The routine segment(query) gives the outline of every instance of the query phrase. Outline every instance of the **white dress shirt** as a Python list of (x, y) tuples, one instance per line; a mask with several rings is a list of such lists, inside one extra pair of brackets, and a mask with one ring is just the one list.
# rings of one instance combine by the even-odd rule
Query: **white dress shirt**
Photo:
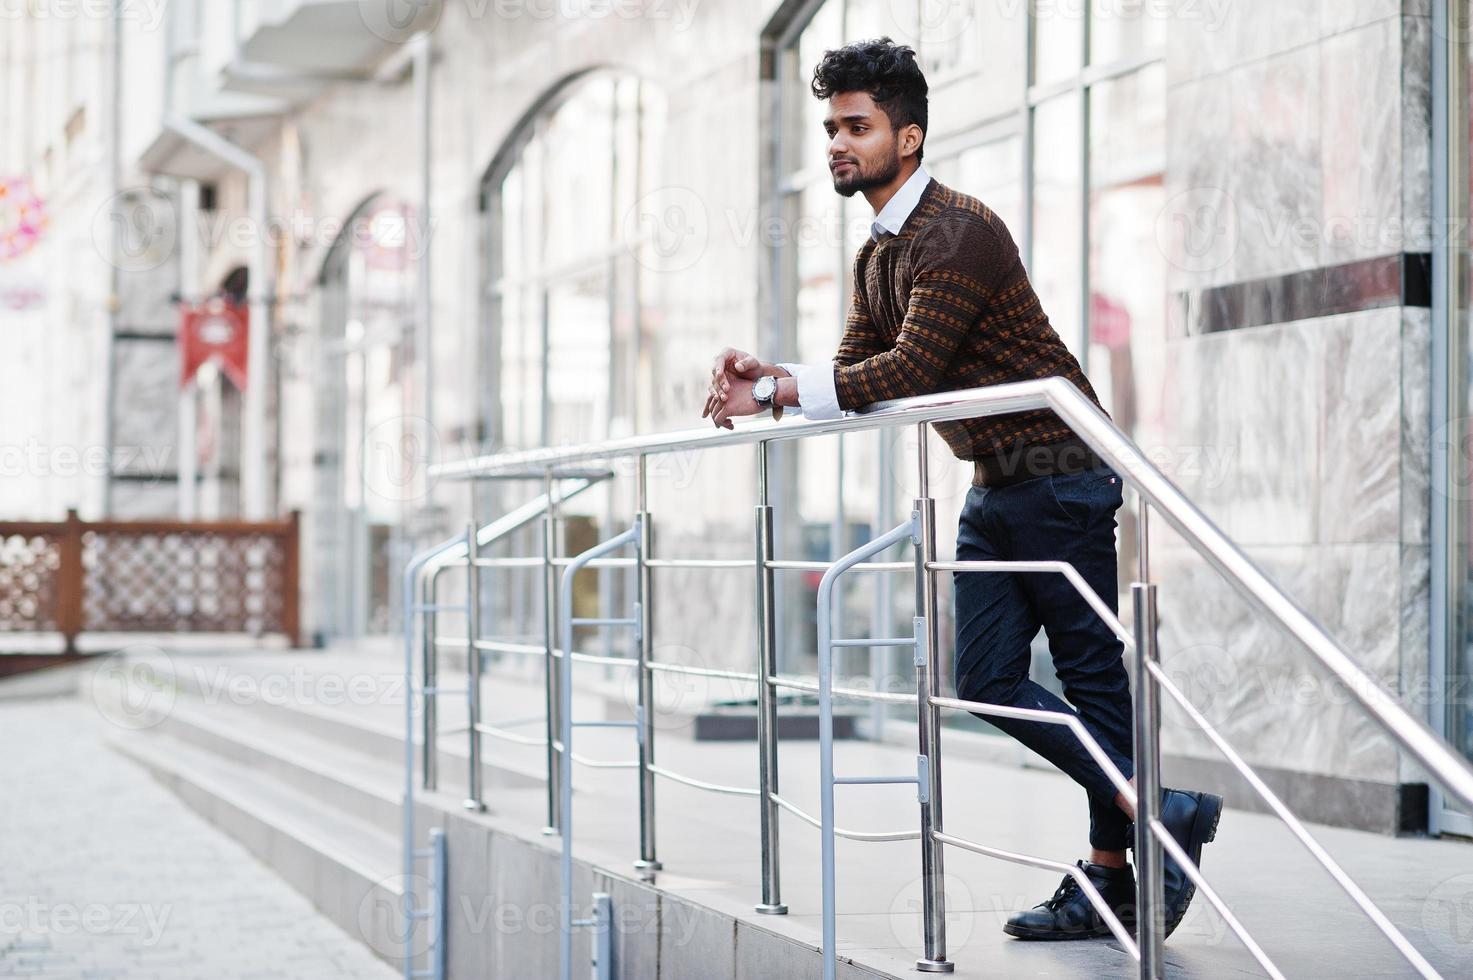
[[(835, 378), (835, 366), (830, 363), (810, 365), (791, 362), (780, 362), (777, 366), (785, 370), (796, 379), (800, 414), (810, 419), (834, 419), (843, 415), (838, 403)], [(884, 205), (871, 224), (871, 239), (877, 241), (897, 234), (918, 203), (930, 177), (921, 163), (915, 171)], [(857, 282), (853, 288), (863, 289), (863, 284)]]

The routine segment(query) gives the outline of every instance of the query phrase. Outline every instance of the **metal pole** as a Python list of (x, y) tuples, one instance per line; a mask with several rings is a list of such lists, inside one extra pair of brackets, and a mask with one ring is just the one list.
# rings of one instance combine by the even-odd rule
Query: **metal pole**
[(939, 645), (938, 606), (934, 574), (927, 564), (936, 560), (935, 502), (929, 488), (928, 423), (917, 423), (918, 496), (914, 505), (920, 523), (914, 543), (915, 561), (916, 615), (926, 621), (916, 624), (918, 630), (924, 628), (924, 643), (917, 643), (915, 660), (917, 707), (918, 752), (928, 769), (929, 790), (920, 806), (924, 952), (915, 967), (920, 972), (953, 972), (954, 966), (946, 957), (945, 895), (943, 845), (933, 836), (943, 830), (940, 754), (940, 711), (930, 699), (939, 695), (937, 673), (933, 665)]
[(1161, 844), (1150, 829), (1150, 824), (1160, 816), (1159, 736), (1159, 692), (1152, 680), (1148, 664), (1158, 662), (1156, 588), (1154, 584), (1137, 582), (1132, 584), (1135, 625), (1134, 751), (1137, 798), (1135, 821), (1135, 841), (1137, 881), (1138, 939), (1140, 954), (1140, 976), (1145, 980), (1160, 980), (1164, 971), (1164, 937), (1165, 933), (1163, 859)]
[(756, 597), (758, 614), (757, 685), (757, 735), (759, 755), (759, 820), (761, 844), (761, 902), (754, 909), (761, 914), (787, 914), (787, 906), (781, 903), (778, 808), (774, 798), (779, 790), (778, 743), (776, 692), (769, 679), (777, 672), (776, 653), (774, 570), (768, 564), (773, 557), (773, 510), (769, 503), (768, 442), (758, 442), (757, 447), (758, 500), (755, 516)]
[[(422, 787), (427, 790), (436, 790), (438, 786), (438, 749), (437, 745), (438, 723), (438, 659), (435, 644), (435, 612), (428, 608), (424, 613), (424, 623), (422, 641), (422, 672), (424, 692), (422, 719), (422, 760), (423, 770)], [(438, 567), (421, 580), (421, 600), (426, 607), (434, 606)], [(403, 615), (412, 622), (415, 613), (407, 606)]]
[(1137, 493), (1138, 507), (1137, 532), (1137, 563), (1138, 567), (1137, 580), (1141, 582), (1150, 582), (1149, 547), (1149, 504), (1145, 497)]
[(475, 646), (480, 636), (479, 568), (476, 563), (479, 554), (476, 497), (477, 481), (470, 481), (471, 517), (467, 527), (467, 676), (468, 789), (464, 805), (467, 809), (479, 812), (485, 811), (482, 788), (481, 735), (479, 731), (481, 702), (481, 651)]
[[(888, 475), (893, 474), (894, 447), (888, 432), (880, 440), (879, 455), (880, 477), (875, 527), (888, 526), (894, 519), (894, 486)], [(892, 578), (888, 573), (874, 576), (875, 606), (872, 617), (872, 636), (893, 636)], [(893, 666), (892, 651), (882, 647), (869, 650), (871, 688), (876, 691), (886, 691)], [(870, 720), (869, 738), (877, 742), (883, 742), (888, 707), (883, 701), (871, 701), (869, 708)]]
[(558, 748), (560, 699), (558, 693), (560, 679), (554, 652), (557, 648), (559, 606), (557, 569), (553, 561), (558, 554), (557, 527), (559, 516), (559, 502), (555, 496), (552, 470), (544, 470), (544, 492), (547, 502), (547, 512), (543, 522), (543, 581), (546, 647), (545, 666), (545, 707), (547, 822), (542, 832), (549, 835), (559, 833), (560, 823), (558, 793), (562, 755)]
[(651, 570), (647, 562), (652, 554), (652, 532), (647, 495), (647, 457), (641, 453), (637, 458), (636, 477), (636, 602), (635, 607), (637, 655), (637, 695), (636, 716), (638, 740), (639, 805), (640, 825), (640, 856), (633, 864), (638, 870), (653, 871), (661, 869), (656, 853), (656, 827), (654, 774), (651, 768), (654, 764), (653, 673), (650, 667), (653, 635), (651, 610), (652, 602)]

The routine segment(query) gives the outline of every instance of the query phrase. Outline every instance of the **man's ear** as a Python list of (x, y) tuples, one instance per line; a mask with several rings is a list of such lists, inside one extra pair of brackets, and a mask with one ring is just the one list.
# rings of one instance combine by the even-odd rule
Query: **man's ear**
[(924, 132), (918, 124), (912, 123), (904, 127), (901, 132), (901, 150), (902, 156), (911, 155), (919, 151), (923, 144), (924, 138)]

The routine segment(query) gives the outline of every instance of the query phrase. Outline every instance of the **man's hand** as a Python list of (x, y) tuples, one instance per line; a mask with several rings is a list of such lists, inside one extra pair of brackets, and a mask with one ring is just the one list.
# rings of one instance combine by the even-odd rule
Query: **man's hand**
[(708, 411), (702, 415), (710, 414), (716, 426), (731, 429), (735, 428), (730, 418), (759, 414), (767, 409), (763, 406), (758, 404), (752, 396), (753, 382), (739, 378), (732, 378), (720, 399), (715, 401), (714, 410), (708, 403)]
[(754, 381), (761, 376), (761, 365), (759, 359), (742, 351), (728, 347), (718, 354), (713, 361), (710, 382), (708, 386), (708, 398), (702, 414), (703, 418), (712, 415), (726, 398), (732, 381), (738, 379)]

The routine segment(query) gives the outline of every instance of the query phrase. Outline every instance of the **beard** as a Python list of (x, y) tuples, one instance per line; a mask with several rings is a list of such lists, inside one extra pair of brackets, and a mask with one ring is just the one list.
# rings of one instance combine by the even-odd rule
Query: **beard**
[(872, 168), (867, 168), (862, 160), (854, 160), (850, 171), (841, 176), (832, 172), (835, 191), (846, 198), (863, 191), (888, 184), (898, 175), (901, 163), (897, 143), (891, 154)]

